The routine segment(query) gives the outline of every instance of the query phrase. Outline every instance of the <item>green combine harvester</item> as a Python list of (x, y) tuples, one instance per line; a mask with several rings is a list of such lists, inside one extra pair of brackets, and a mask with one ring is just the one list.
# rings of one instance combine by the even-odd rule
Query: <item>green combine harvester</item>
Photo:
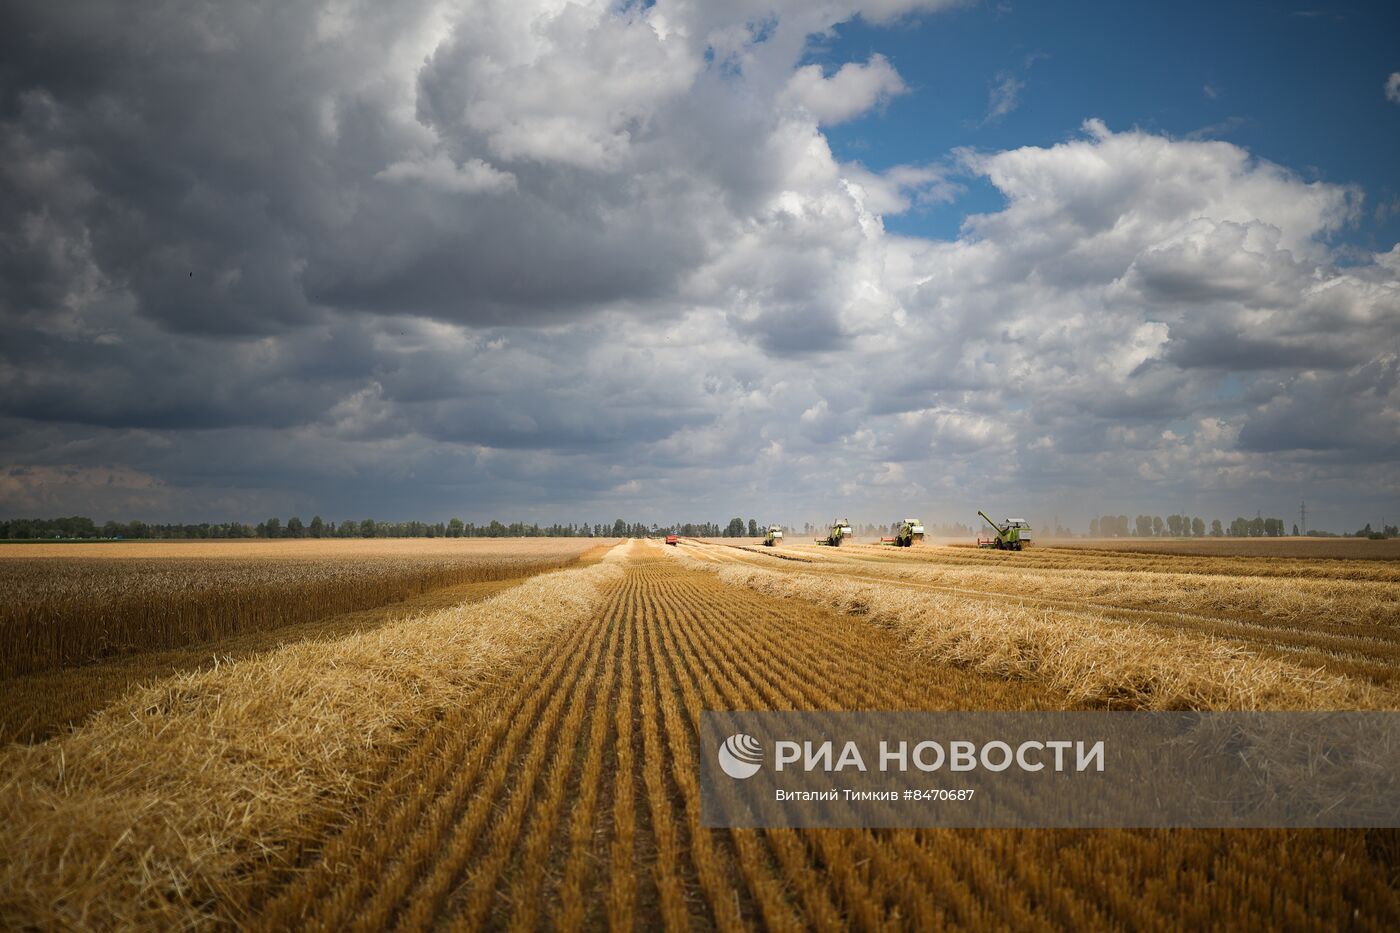
[(985, 512), (979, 510), (978, 514), (994, 529), (994, 537), (990, 538), (979, 537), (977, 542), (979, 548), (1019, 551), (1031, 542), (1031, 526), (1023, 519), (1007, 519), (1001, 523), (994, 522)]
[(843, 539), (852, 535), (852, 529), (847, 519), (839, 519), (834, 521), (827, 536), (821, 539), (815, 539), (815, 544), (826, 546), (839, 547)]
[(773, 547), (778, 545), (784, 537), (784, 533), (781, 526), (775, 524), (768, 527), (765, 537), (763, 542), (764, 546)]
[(899, 547), (909, 547), (916, 543), (924, 541), (925, 530), (921, 521), (916, 518), (905, 518), (900, 523), (893, 538), (881, 538), (881, 544)]

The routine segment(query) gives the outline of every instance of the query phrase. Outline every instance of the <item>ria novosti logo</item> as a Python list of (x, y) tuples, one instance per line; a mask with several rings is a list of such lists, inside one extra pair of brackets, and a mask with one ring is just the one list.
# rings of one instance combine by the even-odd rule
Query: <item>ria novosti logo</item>
[(757, 773), (761, 766), (763, 757), (762, 746), (757, 740), (748, 734), (739, 733), (730, 736), (721, 745), (718, 752), (718, 760), (721, 768), (728, 777), (738, 779), (746, 779)]

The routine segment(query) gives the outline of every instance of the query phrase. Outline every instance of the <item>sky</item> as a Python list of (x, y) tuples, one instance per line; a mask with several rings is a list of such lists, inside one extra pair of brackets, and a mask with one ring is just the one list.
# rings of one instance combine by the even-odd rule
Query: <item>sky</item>
[(1312, 527), (1339, 530), (1400, 519), (1400, 18), (1393, 4), (949, 2), (945, 0), (562, 2), (558, 0), (46, 3), (17, 0), (0, 7), (0, 514), (87, 514), (99, 520), (255, 521), (265, 517), (578, 521), (804, 521), (975, 520), (977, 508), (1085, 529), (1096, 514), (1295, 515), (1305, 499)]

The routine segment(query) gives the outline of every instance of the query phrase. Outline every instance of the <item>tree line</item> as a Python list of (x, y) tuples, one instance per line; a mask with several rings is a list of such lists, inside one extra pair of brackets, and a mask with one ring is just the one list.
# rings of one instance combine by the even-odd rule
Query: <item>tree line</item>
[[(1237, 517), (1226, 527), (1219, 518), (1212, 520), (1208, 531), (1205, 521), (1199, 517), (1172, 514), (1164, 519), (1160, 516), (1138, 515), (1131, 523), (1127, 515), (1106, 515), (1090, 520), (1090, 537), (1224, 537), (1279, 537), (1288, 534), (1282, 519), (1257, 516), (1253, 518)], [(1294, 536), (1300, 533), (1296, 523), (1291, 530)]]
[(482, 525), (453, 518), (445, 522), (393, 522), (366, 518), (327, 522), (319, 514), (306, 523), (296, 515), (283, 522), (278, 516), (253, 524), (239, 522), (209, 523), (161, 523), (108, 521), (99, 526), (90, 518), (79, 516), (45, 519), (13, 519), (0, 522), (0, 539), (253, 539), (307, 538), (494, 537), (639, 537), (675, 534), (693, 537), (755, 537), (763, 534), (756, 519), (733, 518), (726, 526), (714, 522), (662, 524), (626, 521), (620, 517), (612, 522), (548, 524), (491, 521)]
[(0, 522), (0, 539), (212, 539), (269, 538), (511, 537), (634, 537), (654, 533), (656, 526), (619, 519), (611, 523), (576, 523), (541, 525), (537, 523), (491, 521), (480, 525), (454, 518), (446, 522), (394, 522), (371, 519), (354, 519), (327, 522), (319, 514), (306, 523), (294, 515), (284, 523), (277, 516), (252, 525), (240, 522), (208, 523), (160, 523), (108, 521), (99, 526), (92, 519), (79, 516), (48, 519), (13, 519)]

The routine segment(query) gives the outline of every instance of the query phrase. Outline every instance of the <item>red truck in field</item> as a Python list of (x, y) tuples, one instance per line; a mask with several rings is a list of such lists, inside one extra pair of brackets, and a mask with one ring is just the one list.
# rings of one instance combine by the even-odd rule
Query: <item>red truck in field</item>
[(665, 541), (666, 545), (678, 545), (678, 536), (673, 534), (666, 536)]

